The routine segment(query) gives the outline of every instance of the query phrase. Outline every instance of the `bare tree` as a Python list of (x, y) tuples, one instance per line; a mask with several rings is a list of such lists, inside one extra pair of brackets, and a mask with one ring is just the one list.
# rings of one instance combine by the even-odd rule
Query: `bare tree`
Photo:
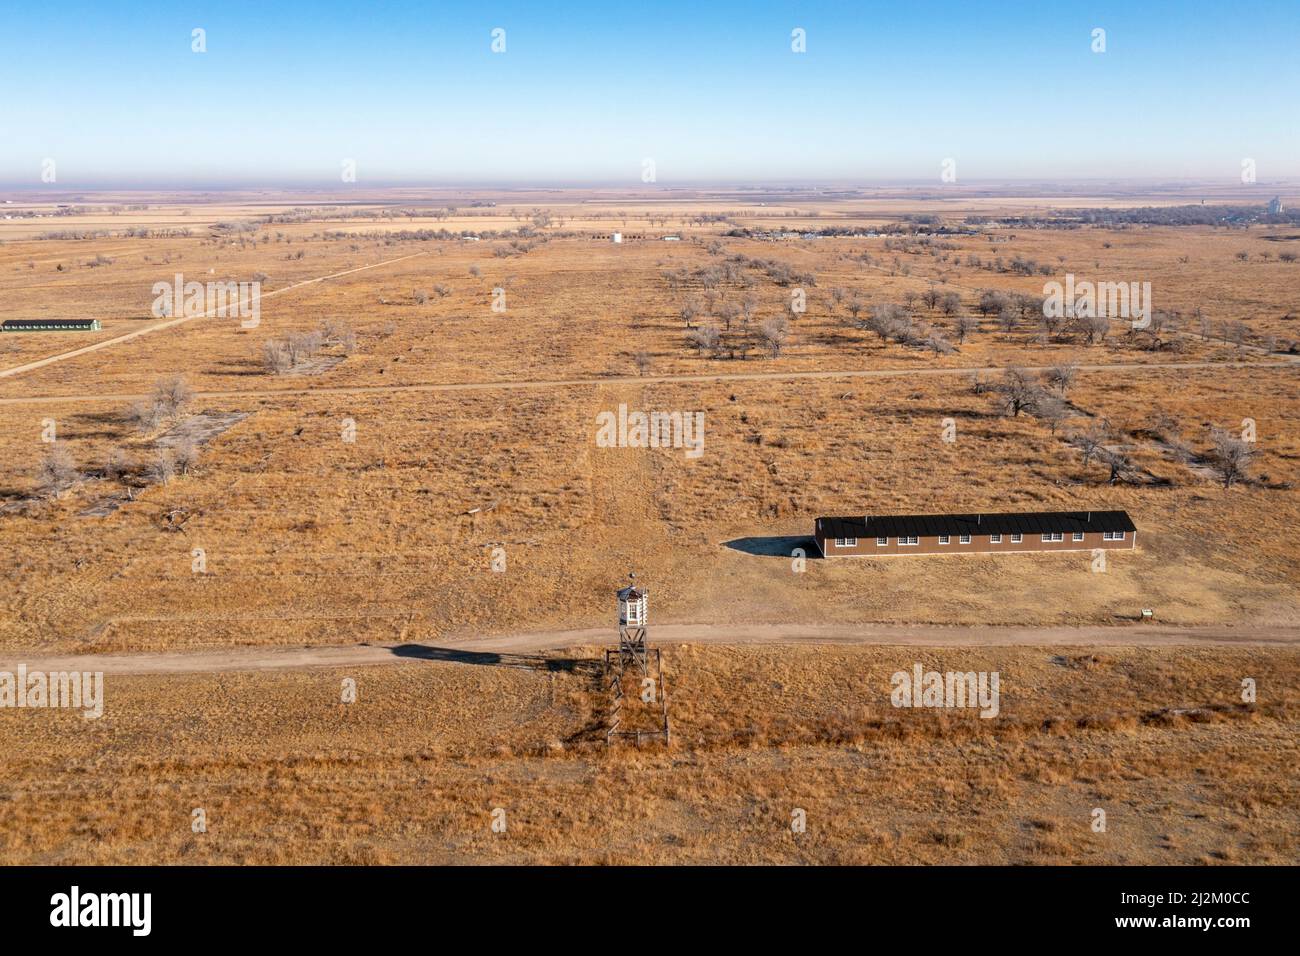
[(1079, 318), (1078, 325), (1085, 336), (1088, 344), (1092, 344), (1098, 341), (1104, 343), (1110, 331), (1110, 322), (1109, 317), (1098, 315)]
[(1042, 315), (1044, 309), (1045, 297), (1041, 295), (1017, 293), (1014, 298), (1015, 306), (1022, 320), (1034, 316)]
[(197, 462), (199, 457), (198, 445), (187, 435), (174, 448), (173, 460), (176, 468), (183, 476), (188, 474)]
[(1162, 439), (1167, 442), (1178, 442), (1181, 438), (1183, 425), (1181, 419), (1166, 410), (1157, 408), (1153, 409), (1150, 421), (1150, 429)]
[(43, 494), (50, 498), (56, 498), (76, 483), (80, 476), (72, 456), (64, 445), (54, 441), (49, 447), (38, 465), (36, 474), (37, 484)]
[(953, 353), (955, 350), (949, 341), (940, 332), (933, 332), (923, 338), (921, 343), (924, 347), (929, 349), (937, 355), (944, 355)]
[(1045, 340), (1049, 340), (1057, 334), (1062, 324), (1062, 318), (1049, 311), (1045, 311), (1037, 317)]
[(724, 326), (729, 331), (733, 322), (737, 319), (740, 313), (740, 309), (735, 303), (729, 302), (723, 302), (719, 307), (717, 314), (719, 318), (723, 320)]
[(961, 316), (956, 319), (954, 327), (959, 343), (964, 345), (968, 337), (978, 329), (978, 322), (971, 316)]
[(1071, 441), (1080, 451), (1083, 457), (1083, 463), (1086, 468), (1094, 457), (1100, 457), (1105, 451), (1105, 446), (1111, 439), (1111, 430), (1108, 422), (1104, 420), (1094, 420), (1087, 429), (1072, 436)]
[(996, 387), (1004, 412), (1016, 418), (1022, 411), (1032, 412), (1042, 397), (1041, 389), (1022, 368), (1012, 367), (1005, 371), (1001, 381)]
[(719, 345), (719, 352), (725, 351), (730, 359), (747, 360), (750, 350), (756, 346), (755, 333), (748, 322), (744, 322), (740, 328), (724, 334), (723, 338)]
[(160, 403), (169, 417), (181, 414), (188, 406), (193, 399), (193, 391), (183, 375), (174, 375), (159, 380), (155, 386), (155, 400)]
[(699, 305), (693, 301), (684, 304), (679, 311), (679, 314), (687, 328), (691, 328), (693, 322), (699, 313)]
[(357, 336), (349, 322), (327, 319), (322, 322), (320, 332), (320, 342), (321, 346), (332, 345), (340, 346), (345, 355), (350, 355), (355, 351), (357, 344)]
[(1000, 312), (1009, 305), (1009, 300), (1005, 294), (995, 290), (983, 290), (980, 294), (977, 306), (978, 311), (985, 316)]
[(285, 341), (285, 346), (291, 367), (295, 367), (304, 362), (308, 361), (318, 353), (322, 344), (322, 335), (317, 331), (291, 333)]
[(910, 319), (902, 308), (894, 303), (883, 302), (872, 304), (870, 312), (870, 317), (864, 326), (879, 336), (882, 340), (886, 340), (892, 335), (898, 333), (905, 323), (909, 323)]
[(1243, 348), (1248, 336), (1248, 328), (1245, 323), (1239, 320), (1235, 320), (1230, 323), (1226, 323), (1225, 330), (1225, 342), (1235, 345), (1239, 352)]
[(856, 326), (859, 324), (859, 318), (866, 305), (861, 299), (855, 297), (848, 302), (847, 309), (850, 315), (852, 323)]
[(1078, 368), (1075, 363), (1061, 363), (1048, 368), (1044, 374), (1045, 381), (1063, 397), (1073, 385), (1077, 374)]
[(1016, 310), (1009, 305), (999, 311), (998, 320), (998, 327), (1004, 333), (1009, 334), (1016, 329), (1019, 317)]
[(149, 472), (150, 477), (157, 482), (164, 485), (168, 484), (175, 475), (176, 471), (176, 463), (172, 450), (164, 447), (157, 450), (153, 460), (150, 465)]
[(1110, 472), (1108, 480), (1109, 484), (1115, 484), (1124, 479), (1132, 472), (1133, 465), (1128, 453), (1121, 449), (1101, 451), (1100, 459), (1108, 466)]
[(117, 481), (122, 478), (128, 468), (128, 462), (124, 451), (119, 448), (111, 448), (106, 456), (102, 476), (107, 481)]
[(686, 335), (688, 343), (696, 347), (697, 351), (700, 355), (717, 349), (721, 334), (718, 328), (712, 324), (690, 330)]
[(765, 320), (759, 327), (759, 333), (762, 340), (771, 352), (773, 359), (778, 359), (788, 337), (788, 324), (783, 316), (778, 316)]
[(1066, 403), (1056, 396), (1048, 395), (1042, 395), (1034, 405), (1033, 412), (1035, 416), (1049, 425), (1051, 434), (1055, 435), (1059, 427), (1069, 416), (1069, 409)]
[(288, 351), (284, 342), (277, 340), (269, 340), (264, 343), (263, 352), (263, 364), (267, 371), (275, 374), (289, 370), (292, 366)]
[(321, 321), (319, 330), (321, 335), (322, 343), (328, 345), (336, 343), (343, 330), (348, 327), (346, 323), (335, 319), (327, 318)]
[(1255, 451), (1248, 442), (1226, 430), (1216, 428), (1211, 431), (1212, 450), (1210, 459), (1213, 467), (1223, 481), (1225, 489), (1229, 489), (1235, 482), (1246, 480), (1248, 476), (1247, 471)]
[(158, 428), (167, 418), (166, 408), (154, 398), (147, 398), (136, 401), (131, 406), (127, 415), (140, 431), (147, 434)]
[(650, 371), (652, 364), (652, 359), (650, 353), (642, 350), (633, 354), (632, 359), (638, 375), (644, 376)]

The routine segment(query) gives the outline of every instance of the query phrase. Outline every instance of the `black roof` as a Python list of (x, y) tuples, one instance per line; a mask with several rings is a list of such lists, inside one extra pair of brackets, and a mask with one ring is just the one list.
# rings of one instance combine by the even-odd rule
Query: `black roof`
[(91, 325), (96, 320), (78, 318), (79, 319), (13, 319), (5, 320), (1, 323), (4, 327), (25, 328), (53, 325)]
[(984, 534), (1028, 534), (1084, 532), (1133, 532), (1137, 529), (1125, 510), (1106, 511), (1036, 512), (989, 514), (893, 515), (822, 517), (817, 520), (817, 530), (824, 538), (861, 538), (910, 536), (931, 537), (939, 535)]

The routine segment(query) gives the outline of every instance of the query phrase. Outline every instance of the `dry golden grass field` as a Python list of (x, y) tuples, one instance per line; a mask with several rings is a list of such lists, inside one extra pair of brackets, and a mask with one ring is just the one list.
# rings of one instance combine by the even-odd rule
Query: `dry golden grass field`
[[(473, 654), (418, 645), (408, 664), (284, 673), (110, 678), (105, 716), (95, 722), (61, 712), (0, 712), (6, 767), (0, 851), (6, 863), (1138, 863), (1294, 863), (1296, 859), (1296, 649), (985, 649), (669, 646), (666, 650), (676, 741), (672, 748), (607, 749), (601, 731), (603, 707), (592, 647), (550, 657)], [(916, 662), (939, 669), (997, 669), (1002, 675), (1002, 713), (996, 721), (890, 707), (889, 675)], [(1233, 701), (1242, 676), (1258, 680), (1261, 702), (1248, 708)], [(357, 681), (356, 703), (338, 703), (344, 678)], [(807, 831), (793, 834), (789, 824), (796, 809), (806, 811)], [(204, 811), (206, 833), (191, 828), (195, 809)], [(497, 809), (505, 810), (505, 833), (490, 827)], [(1092, 828), (1098, 808), (1106, 813), (1104, 833)]]
[[(394, 643), (449, 651), (376, 666), (108, 675), (104, 717), (0, 708), (0, 860), (7, 862), (331, 862), (1296, 863), (1300, 476), (1300, 262), (1300, 230), (1277, 225), (1036, 228), (999, 219), (1067, 209), (1179, 205), (1181, 196), (793, 196), (520, 192), (488, 196), (374, 195), (345, 208), (322, 196), (85, 198), (69, 205), (23, 204), (0, 225), (0, 318), (98, 318), (99, 332), (0, 333), (0, 660), (36, 664), (51, 656)], [(651, 625), (744, 625), (1113, 627), (1108, 646), (935, 647), (687, 644), (666, 647), (673, 745), (605, 747), (597, 647), (495, 658), (472, 649), (484, 637), (615, 626), (614, 592), (632, 568), (651, 590)], [(791, 562), (821, 514), (1127, 509), (1138, 529), (1137, 550), (1111, 552), (1101, 574), (1087, 553)], [(1118, 318), (1100, 334), (1044, 326), (1014, 302), (1064, 278), (1150, 282), (1157, 328), (1138, 333)], [(1001, 672), (1004, 704), (998, 719), (891, 708), (888, 675), (913, 665)], [(597, 415), (620, 408), (704, 413), (702, 451), (598, 447)], [(261, 281), (260, 319), (154, 314), (155, 283)], [(1144, 607), (1164, 626), (1226, 626), (1245, 643), (1138, 646)], [(1045, 412), (1007, 414), (997, 389), (1014, 366), (1039, 383)], [(1214, 455), (1214, 431), (1253, 436), (1245, 474), (1226, 488)], [(866, 322), (886, 306), (907, 314), (913, 339), (883, 336)], [(1102, 450), (1085, 462), (1077, 437), (1105, 427)], [(1010, 315), (980, 309), (987, 289), (1002, 294)], [(871, 234), (801, 239), (828, 225)], [(344, 677), (358, 681), (357, 702), (338, 702)], [(790, 832), (792, 809), (807, 810), (807, 833)], [(207, 809), (208, 833), (190, 831), (195, 807)], [(1107, 832), (1089, 829), (1092, 809), (1107, 810)], [(506, 809), (507, 833), (490, 830), (493, 808)], [(1246, 677), (1259, 684), (1258, 702), (1240, 701)], [(160, 381), (185, 394), (159, 407)]]

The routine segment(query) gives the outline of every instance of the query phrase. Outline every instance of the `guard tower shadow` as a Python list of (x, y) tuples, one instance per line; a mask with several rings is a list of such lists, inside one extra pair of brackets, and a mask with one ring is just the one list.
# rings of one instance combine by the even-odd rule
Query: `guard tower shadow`
[(392, 653), (397, 657), (485, 666), (506, 667), (556, 673), (568, 673), (596, 677), (603, 672), (603, 664), (600, 660), (557, 658), (534, 655), (473, 651), (416, 644), (404, 644), (392, 648)]
[(821, 559), (821, 554), (812, 536), (785, 536), (745, 537), (724, 542), (725, 547), (751, 555), (773, 557), (789, 558), (796, 557), (793, 553), (796, 549), (802, 549), (804, 558), (813, 559)]

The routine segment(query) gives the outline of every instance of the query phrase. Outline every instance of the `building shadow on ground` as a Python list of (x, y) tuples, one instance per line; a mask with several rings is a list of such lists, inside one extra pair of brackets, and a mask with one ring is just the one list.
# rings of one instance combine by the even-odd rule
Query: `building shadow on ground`
[(601, 673), (603, 665), (602, 661), (587, 659), (573, 659), (521, 654), (473, 651), (416, 644), (404, 644), (392, 648), (392, 653), (397, 657), (475, 665), (517, 668), (548, 672), (557, 672), (592, 675)]
[(746, 537), (724, 542), (725, 547), (751, 555), (788, 558), (795, 557), (793, 553), (796, 549), (802, 549), (804, 557), (811, 559), (820, 559), (821, 555), (812, 536), (790, 536)]

